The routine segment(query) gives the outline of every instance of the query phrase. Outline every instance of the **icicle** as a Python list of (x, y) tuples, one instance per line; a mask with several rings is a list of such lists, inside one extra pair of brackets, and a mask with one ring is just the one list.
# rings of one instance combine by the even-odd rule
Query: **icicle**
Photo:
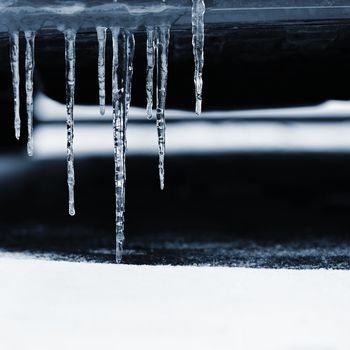
[(127, 75), (125, 85), (126, 110), (126, 117), (128, 117), (129, 110), (131, 101), (131, 89), (132, 85), (133, 67), (133, 60), (135, 49), (135, 41), (134, 34), (133, 34), (128, 31), (125, 32), (126, 38), (126, 53)]
[(148, 120), (152, 118), (153, 100), (153, 80), (155, 60), (155, 29), (151, 27), (146, 27), (147, 35), (147, 44), (146, 48), (147, 60), (146, 85), (147, 103), (146, 112)]
[(25, 59), (26, 84), (26, 99), (27, 119), (28, 133), (27, 152), (29, 156), (33, 156), (33, 76), (35, 64), (34, 48), (35, 48), (35, 31), (25, 31), (26, 44)]
[(204, 0), (192, 0), (192, 39), (193, 51), (195, 66), (194, 80), (195, 88), (195, 92), (196, 104), (195, 111), (197, 115), (201, 115), (202, 105), (202, 88), (203, 84), (202, 77), (202, 73), (204, 61), (204, 56), (203, 52), (204, 46), (204, 21), (205, 5)]
[(74, 102), (75, 80), (75, 45), (76, 31), (71, 29), (64, 30), (65, 40), (65, 50), (66, 72), (66, 97), (67, 119), (67, 166), (69, 198), (69, 213), (71, 216), (75, 215), (74, 200), (74, 187), (75, 183), (74, 166), (73, 137), (74, 139), (74, 119), (73, 114)]
[(164, 171), (165, 149), (165, 134), (166, 128), (164, 112), (165, 112), (165, 107), (167, 87), (168, 67), (168, 50), (170, 31), (168, 26), (158, 27), (156, 51), (157, 63), (157, 86), (156, 115), (157, 121), (156, 121), (158, 137), (159, 157), (159, 166), (160, 188), (164, 190)]
[(14, 101), (14, 119), (15, 135), (16, 139), (20, 139), (20, 129), (21, 125), (20, 114), (20, 103), (19, 86), (20, 82), (19, 65), (19, 31), (15, 31), (10, 34), (10, 60), (12, 75), (12, 82)]
[(98, 72), (99, 92), (99, 96), (100, 114), (103, 115), (105, 114), (105, 58), (106, 36), (106, 32), (107, 28), (99, 26), (96, 28), (98, 40)]
[(118, 114), (119, 106), (118, 85), (118, 77), (119, 57), (118, 42), (119, 34), (120, 30), (119, 27), (112, 27), (111, 30), (112, 35), (113, 51), (112, 72), (112, 98), (113, 116), (117, 115)]
[[(133, 69), (133, 58), (135, 45), (134, 36), (128, 31), (121, 32), (121, 44), (119, 53), (119, 43), (120, 29), (117, 27), (112, 27), (113, 54), (112, 73), (112, 90), (113, 122), (114, 151), (115, 169), (115, 185), (116, 207), (116, 262), (121, 262), (123, 250), (124, 234), (125, 195), (126, 167), (125, 159), (127, 142), (126, 141), (127, 118), (131, 99), (131, 84)], [(121, 62), (118, 61), (120, 56)]]
[(124, 234), (124, 192), (125, 188), (124, 171), (124, 126), (120, 109), (120, 96), (118, 88), (120, 78), (118, 73), (119, 63), (119, 49), (118, 42), (120, 29), (117, 27), (112, 27), (111, 30), (112, 34), (113, 48), (112, 75), (112, 96), (113, 118), (114, 157), (115, 165), (115, 189), (116, 211), (116, 262), (121, 262), (123, 248)]
[[(131, 99), (132, 78), (133, 74), (133, 60), (135, 48), (135, 42), (134, 35), (128, 31), (124, 29), (122, 36), (123, 40), (124, 60), (123, 64), (124, 64), (122, 68), (124, 73), (122, 76), (124, 93), (125, 105), (124, 111), (125, 115), (125, 128), (127, 127), (128, 117), (130, 107)], [(124, 145), (126, 151), (127, 149), (127, 139), (125, 133), (124, 138)], [(126, 179), (126, 167), (124, 173)], [(124, 164), (125, 162), (125, 154), (124, 156)]]

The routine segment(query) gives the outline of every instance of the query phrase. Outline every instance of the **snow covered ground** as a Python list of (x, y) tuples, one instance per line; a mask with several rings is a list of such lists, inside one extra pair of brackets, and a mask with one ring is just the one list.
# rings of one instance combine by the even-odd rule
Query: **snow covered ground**
[(317, 350), (350, 349), (350, 271), (322, 270), (279, 270), (212, 267), (139, 266), (46, 261), (15, 254), (1, 254), (0, 259), (0, 350), (31, 349), (184, 349), (310, 349)]

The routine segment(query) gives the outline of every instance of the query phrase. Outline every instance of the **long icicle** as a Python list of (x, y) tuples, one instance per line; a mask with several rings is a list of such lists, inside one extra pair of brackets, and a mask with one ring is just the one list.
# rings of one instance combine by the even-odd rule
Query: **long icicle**
[(19, 31), (15, 31), (10, 33), (10, 62), (12, 74), (12, 83), (14, 102), (14, 121), (15, 135), (16, 139), (20, 139), (20, 130), (21, 126), (20, 113), (20, 103), (19, 86), (20, 82), (19, 65)]
[(119, 64), (119, 37), (120, 29), (117, 27), (112, 27), (111, 30), (112, 34), (113, 50), (112, 73), (112, 96), (113, 118), (113, 128), (114, 150), (115, 174), (115, 190), (116, 212), (116, 262), (120, 263), (122, 258), (124, 235), (124, 198), (125, 200), (124, 192), (125, 188), (124, 169), (124, 154), (125, 150), (124, 145), (124, 125), (121, 110), (121, 101), (119, 87), (120, 83)]
[(147, 118), (150, 119), (152, 118), (153, 102), (153, 82), (155, 59), (155, 28), (151, 27), (146, 27), (147, 35), (147, 43), (146, 48), (147, 62), (146, 81), (146, 85), (147, 105), (146, 110)]
[(156, 118), (157, 132), (158, 136), (159, 158), (159, 167), (160, 187), (162, 191), (164, 188), (164, 180), (165, 172), (164, 168), (165, 152), (165, 135), (166, 131), (165, 114), (165, 108), (167, 87), (168, 69), (168, 50), (169, 42), (170, 30), (168, 26), (163, 26), (158, 28), (157, 39), (156, 51), (157, 63), (157, 81)]
[(99, 96), (100, 114), (103, 115), (105, 114), (105, 58), (106, 36), (106, 32), (107, 28), (99, 26), (96, 28), (98, 40), (98, 74), (99, 92)]
[(202, 109), (202, 89), (203, 85), (202, 74), (204, 62), (204, 55), (203, 51), (204, 47), (204, 21), (205, 5), (204, 0), (192, 0), (192, 39), (193, 51), (195, 66), (194, 80), (195, 90), (196, 105), (195, 106), (195, 113), (200, 116)]
[(74, 196), (75, 175), (74, 174), (74, 153), (73, 149), (74, 129), (74, 119), (73, 115), (74, 103), (75, 81), (75, 47), (76, 31), (71, 29), (67, 29), (64, 33), (65, 39), (65, 50), (66, 72), (66, 98), (67, 120), (67, 167), (69, 199), (69, 213), (71, 216), (75, 215)]
[(35, 54), (34, 56), (35, 48), (35, 35), (36, 35), (35, 31), (25, 31), (26, 46), (25, 57), (26, 86), (26, 99), (27, 121), (28, 133), (27, 152), (29, 156), (33, 155), (33, 109), (33, 77), (35, 65)]
[[(135, 46), (134, 35), (126, 30), (120, 33), (119, 27), (112, 27), (113, 54), (112, 73), (112, 93), (113, 115), (114, 158), (115, 162), (115, 183), (116, 217), (116, 262), (120, 263), (122, 259), (124, 236), (125, 193), (126, 171), (126, 164), (125, 160), (127, 144), (126, 139), (126, 134), (128, 114), (131, 98), (131, 85), (133, 70), (133, 59)], [(121, 37), (120, 53), (119, 50), (119, 37), (121, 33)], [(120, 56), (121, 62), (118, 61)]]

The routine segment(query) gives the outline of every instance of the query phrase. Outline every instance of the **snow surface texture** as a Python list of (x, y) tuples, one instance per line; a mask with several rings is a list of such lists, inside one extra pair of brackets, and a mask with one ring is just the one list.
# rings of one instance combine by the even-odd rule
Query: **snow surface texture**
[[(135, 43), (134, 36), (130, 29), (112, 25), (110, 29), (113, 42), (112, 85), (113, 132), (114, 148), (115, 174), (116, 214), (116, 261), (120, 262), (122, 258), (124, 237), (125, 191), (126, 172), (127, 128), (128, 116), (131, 100), (131, 91)], [(151, 118), (153, 105), (153, 71), (156, 66), (156, 124), (158, 137), (160, 189), (164, 188), (164, 174), (166, 131), (165, 115), (168, 71), (168, 53), (171, 22), (146, 27), (147, 35), (147, 69), (146, 94), (147, 103), (145, 115)], [(68, 211), (71, 216), (75, 215), (74, 187), (75, 183), (74, 154), (74, 110), (76, 81), (75, 76), (76, 59), (75, 46), (78, 24), (73, 22), (67, 23), (63, 21), (57, 23), (57, 29), (64, 33), (65, 42), (67, 131), (67, 159)], [(201, 112), (202, 94), (202, 73), (204, 58), (203, 52), (204, 46), (204, 21), (205, 5), (203, 0), (192, 0), (192, 39), (195, 68), (194, 78), (196, 103), (195, 111), (198, 116)], [(33, 155), (33, 78), (35, 62), (34, 48), (37, 25), (25, 30), (26, 46), (25, 60), (26, 80), (26, 99), (28, 134), (28, 144), (27, 149), (29, 157)], [(11, 64), (15, 119), (14, 124), (16, 138), (19, 139), (21, 122), (20, 115), (19, 86), (20, 82), (19, 65), (19, 24), (8, 25), (10, 45), (10, 60)], [(105, 115), (105, 81), (106, 77), (105, 66), (106, 26), (97, 25), (96, 28), (98, 44), (98, 60), (99, 104), (100, 114)], [(85, 10), (83, 6), (75, 10), (80, 11)], [(133, 27), (137, 26), (135, 22)]]
[(1, 331), (0, 348), (8, 350), (37, 349), (104, 349), (111, 348), (132, 349), (198, 349), (325, 350), (348, 350), (350, 346), (350, 336), (348, 331), (350, 320), (350, 271), (320, 270), (282, 270), (230, 268), (111, 265), (44, 261), (9, 254), (0, 256), (0, 327)]

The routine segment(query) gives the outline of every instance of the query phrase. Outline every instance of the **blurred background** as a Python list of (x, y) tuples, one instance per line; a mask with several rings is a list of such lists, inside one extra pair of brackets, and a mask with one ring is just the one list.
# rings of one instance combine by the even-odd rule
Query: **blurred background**
[[(349, 100), (350, 24), (344, 20), (329, 20), (320, 22), (225, 26), (208, 25), (206, 29), (203, 114), (199, 119), (194, 114), (193, 64), (190, 28), (172, 30), (169, 53), (166, 177), (165, 191), (159, 190), (157, 143), (155, 121), (146, 119), (145, 74), (146, 70), (145, 33), (137, 31), (132, 100), (128, 130), (125, 263), (146, 264), (202, 264), (235, 266), (316, 268), (321, 267), (350, 268), (350, 106)], [(103, 118), (98, 114), (97, 39), (93, 31), (77, 34), (77, 47), (75, 127), (76, 217), (69, 217), (66, 178), (66, 151), (64, 45), (63, 35), (56, 31), (38, 33), (36, 44), (34, 155), (31, 159), (26, 154), (26, 124), (24, 86), (24, 40), (21, 36), (21, 87), (22, 139), (16, 142), (13, 127), (13, 105), (7, 34), (0, 35), (0, 250), (17, 251), (59, 259), (113, 262), (115, 238), (114, 176), (111, 108)], [(108, 35), (106, 56), (107, 68), (107, 101), (110, 105), (111, 39)]]

